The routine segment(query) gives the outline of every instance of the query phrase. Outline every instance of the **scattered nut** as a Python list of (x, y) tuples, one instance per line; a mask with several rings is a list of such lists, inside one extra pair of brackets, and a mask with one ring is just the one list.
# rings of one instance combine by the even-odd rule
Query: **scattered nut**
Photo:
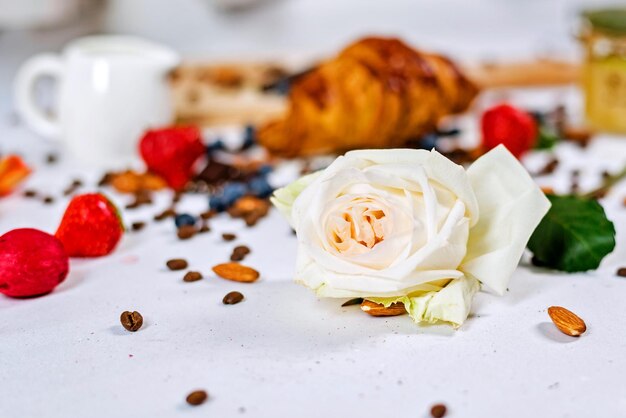
[(626, 267), (621, 267), (616, 271), (616, 275), (622, 277), (626, 277)]
[(361, 304), (361, 310), (373, 316), (395, 316), (405, 314), (406, 310), (403, 303), (399, 302), (394, 303), (388, 307), (384, 307), (384, 305), (380, 304), (368, 300), (364, 300)]
[(555, 325), (560, 331), (569, 336), (578, 337), (586, 331), (586, 325), (583, 320), (572, 312), (560, 306), (553, 306), (548, 308), (548, 314)]
[(259, 272), (252, 268), (235, 262), (228, 262), (230, 263), (225, 263), (214, 266), (212, 269), (218, 276), (228, 280), (239, 282), (244, 282), (248, 283), (256, 281), (260, 276)]

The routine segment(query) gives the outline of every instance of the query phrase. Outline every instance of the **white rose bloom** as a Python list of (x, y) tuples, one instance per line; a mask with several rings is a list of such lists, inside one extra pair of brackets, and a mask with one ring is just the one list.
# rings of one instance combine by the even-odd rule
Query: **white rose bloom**
[(296, 281), (316, 290), (321, 297), (362, 297), (387, 305), (402, 300), (414, 321), (438, 322), (443, 321), (459, 325), (468, 317), (473, 296), (482, 285), (499, 294), (503, 293), (533, 231), (551, 204), (518, 161), (501, 145), (481, 157), (466, 171), (435, 151), (405, 149), (352, 151), (337, 159), (326, 169), (307, 176), (275, 192), (272, 202), (287, 218), (297, 234), (299, 246), (296, 267)]

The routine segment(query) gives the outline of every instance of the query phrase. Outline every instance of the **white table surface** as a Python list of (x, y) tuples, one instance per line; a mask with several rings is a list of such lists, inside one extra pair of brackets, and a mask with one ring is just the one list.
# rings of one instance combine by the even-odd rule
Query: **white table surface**
[[(274, 211), (254, 228), (245, 228), (242, 222), (221, 217), (211, 222), (212, 232), (182, 243), (175, 238), (173, 222), (152, 223), (142, 232), (128, 233), (113, 255), (95, 260), (72, 260), (70, 276), (51, 295), (19, 301), (0, 296), (0, 417), (292, 417), (358, 417), (391, 416), (426, 417), (431, 404), (442, 402), (449, 406), (449, 417), (626, 417), (626, 395), (623, 390), (626, 373), (626, 280), (614, 276), (616, 268), (626, 265), (626, 209), (622, 205), (626, 185), (622, 184), (602, 202), (617, 228), (617, 247), (596, 272), (568, 275), (531, 267), (523, 260), (503, 298), (480, 292), (475, 299), (473, 314), (462, 328), (455, 331), (446, 326), (417, 327), (408, 316), (375, 319), (361, 313), (357, 307), (341, 308), (338, 300), (318, 300), (312, 292), (291, 282), (297, 243), (285, 221)], [(93, 186), (102, 172), (77, 164), (64, 155), (55, 166), (44, 165), (45, 153), (58, 147), (45, 142), (11, 121), (10, 74), (29, 50), (28, 46), (5, 57), (13, 64), (0, 68), (0, 152), (19, 151), (36, 170), (25, 186), (51, 192), (58, 200), (50, 206), (15, 195), (0, 200), (0, 234), (19, 227), (36, 227), (53, 233), (67, 203), (61, 191), (76, 176)], [(592, 187), (603, 167), (616, 169), (626, 162), (626, 140), (602, 137), (585, 152), (566, 146), (558, 149), (563, 163), (555, 177), (540, 180), (563, 191), (570, 169), (582, 168), (583, 187)], [(263, 274), (257, 284), (234, 284), (212, 276), (210, 267), (227, 259), (234, 244), (247, 244), (253, 252), (245, 261)], [(588, 331), (578, 340), (559, 333), (551, 323), (545, 309), (553, 304), (568, 307), (587, 321)], [(184, 257), (207, 277), (196, 283), (182, 283), (182, 273), (166, 271), (163, 263), (172, 257)], [(167, 206), (170, 197), (162, 193), (153, 207), (124, 212), (125, 221), (146, 220)], [(125, 332), (118, 320), (123, 310), (136, 310), (144, 314), (144, 327), (136, 333)], [(184, 398), (193, 389), (207, 389), (212, 399), (196, 409), (186, 405)], [(563, 94), (530, 92), (519, 99), (548, 105)], [(220, 299), (232, 289), (243, 292), (247, 299), (236, 306), (224, 306)], [(184, 198), (180, 209), (204, 209), (205, 199)], [(228, 244), (221, 241), (221, 232), (235, 232), (239, 240)], [(113, 194), (114, 200), (123, 205), (129, 198)]]

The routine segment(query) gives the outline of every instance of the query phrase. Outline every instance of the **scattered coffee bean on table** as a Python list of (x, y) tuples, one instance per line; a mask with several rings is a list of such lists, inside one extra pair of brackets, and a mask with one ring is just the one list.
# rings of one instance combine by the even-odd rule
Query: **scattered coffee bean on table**
[(107, 172), (103, 174), (103, 175), (100, 179), (97, 184), (98, 187), (103, 187), (111, 184), (112, 179), (114, 178), (114, 174), (110, 172)]
[(47, 196), (43, 198), (43, 203), (46, 204), (50, 204), (54, 203), (54, 198), (50, 196)]
[(139, 312), (135, 311), (131, 312), (129, 311), (125, 311), (121, 314), (120, 319), (121, 323), (124, 328), (129, 331), (134, 332), (140, 329), (143, 323), (143, 317)]
[(194, 271), (190, 271), (186, 273), (183, 278), (183, 281), (188, 282), (192, 282), (200, 280), (203, 278), (202, 274), (198, 272)]
[(176, 213), (174, 209), (170, 208), (154, 216), (154, 220), (157, 221), (161, 221), (166, 219), (170, 217), (175, 217)]
[(251, 250), (246, 246), (245, 245), (241, 245), (234, 248), (230, 258), (231, 261), (242, 261), (245, 257), (246, 255), (250, 254)]
[(617, 270), (616, 275), (622, 277), (626, 277), (626, 267), (622, 267)]
[(37, 196), (37, 192), (33, 190), (26, 190), (25, 192), (24, 190), (23, 196), (27, 198), (33, 198)]
[(234, 234), (230, 233), (223, 233), (222, 236), (223, 240), (228, 242), (231, 241), (235, 240), (238, 237)]
[(236, 304), (240, 302), (244, 299), (244, 295), (242, 293), (235, 291), (234, 291), (225, 295), (223, 299), (223, 303), (227, 305), (231, 305)]
[(146, 223), (144, 222), (139, 221), (137, 222), (133, 222), (131, 225), (131, 229), (134, 231), (139, 231), (143, 229), (146, 225)]
[(46, 156), (46, 162), (49, 164), (53, 164), (57, 162), (58, 158), (59, 157), (55, 154), (51, 153)]
[(184, 259), (171, 259), (166, 262), (167, 267), (171, 270), (174, 271), (178, 270), (182, 270), (188, 267), (188, 262)]
[(211, 230), (211, 228), (205, 222), (198, 231), (198, 233), (203, 233), (210, 232)]
[(192, 392), (186, 397), (186, 401), (189, 405), (196, 406), (203, 404), (208, 398), (208, 395), (206, 391), (202, 390), (197, 390)]
[(435, 418), (441, 418), (445, 416), (447, 411), (447, 409), (445, 405), (441, 404), (435, 404), (431, 409), (431, 416)]

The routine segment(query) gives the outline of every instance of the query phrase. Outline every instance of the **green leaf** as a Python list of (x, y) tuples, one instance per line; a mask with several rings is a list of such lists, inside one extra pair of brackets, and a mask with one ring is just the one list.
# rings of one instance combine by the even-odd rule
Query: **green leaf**
[(528, 247), (540, 263), (548, 267), (567, 272), (579, 272), (597, 268), (604, 257), (614, 250), (615, 244), (615, 229), (613, 223), (608, 220), (602, 207), (597, 201), (575, 196), (565, 196), (547, 195), (552, 204), (550, 209), (531, 236)]
[(544, 126), (540, 126), (538, 134), (537, 141), (534, 147), (536, 149), (552, 149), (561, 139), (553, 132), (549, 129)]

